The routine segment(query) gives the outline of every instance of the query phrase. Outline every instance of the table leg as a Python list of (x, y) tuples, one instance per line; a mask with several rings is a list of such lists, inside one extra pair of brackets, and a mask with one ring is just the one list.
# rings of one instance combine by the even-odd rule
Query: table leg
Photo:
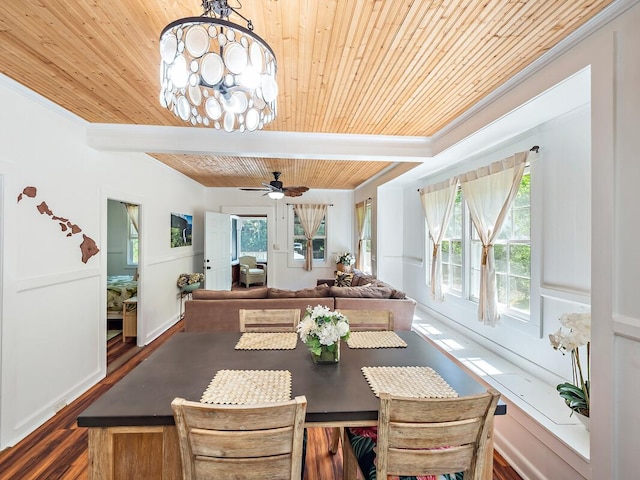
[(89, 428), (89, 465), (88, 480), (115, 480), (127, 478), (138, 478), (148, 480), (181, 480), (182, 476), (179, 446), (176, 428), (172, 426), (160, 426), (156, 427), (95, 427)]

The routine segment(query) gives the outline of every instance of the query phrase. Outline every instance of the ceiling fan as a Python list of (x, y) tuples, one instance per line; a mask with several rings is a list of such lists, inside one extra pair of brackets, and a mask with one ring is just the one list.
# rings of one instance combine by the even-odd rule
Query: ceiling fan
[(272, 172), (275, 179), (268, 183), (262, 182), (262, 185), (266, 188), (242, 188), (239, 190), (250, 191), (263, 191), (268, 192), (263, 195), (268, 195), (270, 198), (277, 199), (281, 198), (285, 196), (292, 197), (299, 197), (305, 192), (309, 190), (309, 188), (305, 186), (299, 186), (285, 187), (279, 179), (281, 172)]

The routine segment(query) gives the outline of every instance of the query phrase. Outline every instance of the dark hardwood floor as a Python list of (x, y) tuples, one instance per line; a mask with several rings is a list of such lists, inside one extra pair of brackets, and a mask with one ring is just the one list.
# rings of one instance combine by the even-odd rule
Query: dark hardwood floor
[[(88, 438), (87, 429), (76, 426), (76, 417), (95, 400), (153, 352), (158, 347), (174, 334), (184, 329), (181, 321), (148, 346), (139, 348), (131, 340), (124, 344), (120, 335), (107, 342), (107, 358), (108, 370), (107, 377), (75, 401), (65, 407), (46, 423), (16, 445), (0, 452), (0, 480), (86, 480), (88, 463)], [(328, 428), (309, 428), (308, 433), (307, 454), (304, 480), (340, 480), (342, 476), (342, 457), (339, 451), (335, 456), (328, 453), (330, 437)], [(496, 451), (494, 455), (493, 480), (522, 480), (519, 476)]]

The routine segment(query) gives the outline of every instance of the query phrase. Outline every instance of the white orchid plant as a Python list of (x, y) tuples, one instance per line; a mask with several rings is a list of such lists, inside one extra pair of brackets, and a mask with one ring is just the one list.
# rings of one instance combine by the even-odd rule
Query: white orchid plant
[[(559, 320), (562, 326), (556, 333), (548, 335), (552, 347), (564, 354), (570, 353), (572, 362), (573, 383), (567, 382), (560, 384), (556, 387), (560, 395), (570, 409), (588, 417), (590, 413), (590, 352), (591, 318), (590, 313), (573, 313), (562, 315)], [(580, 350), (582, 346), (586, 346), (586, 366), (583, 371)]]
[(329, 351), (333, 351), (340, 340), (347, 341), (350, 333), (348, 319), (342, 314), (338, 312), (332, 311), (327, 307), (320, 305), (313, 307), (307, 307), (305, 315), (296, 328), (300, 338), (314, 355), (320, 355), (323, 347)]

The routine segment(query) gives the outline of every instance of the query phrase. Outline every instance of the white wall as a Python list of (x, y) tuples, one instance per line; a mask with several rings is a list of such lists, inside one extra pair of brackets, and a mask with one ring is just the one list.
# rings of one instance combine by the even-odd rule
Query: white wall
[[(51, 416), (57, 409), (76, 398), (106, 374), (106, 330), (107, 198), (141, 204), (141, 246), (139, 324), (138, 344), (146, 344), (176, 321), (179, 311), (176, 282), (179, 273), (201, 266), (201, 230), (205, 188), (143, 154), (121, 154), (98, 152), (86, 147), (86, 123), (3, 77), (0, 81), (0, 99), (5, 112), (0, 119), (0, 172), (4, 182), (2, 221), (3, 242), (1, 255), (3, 263), (1, 325), (0, 448), (14, 444)], [(170, 212), (194, 213), (194, 247), (170, 248)], [(83, 230), (68, 238), (57, 223), (35, 209), (43, 200), (56, 215), (69, 219)], [(83, 233), (95, 240), (101, 252), (83, 264), (79, 247)], [(15, 201), (25, 186), (37, 186), (37, 197)]]
[[(207, 191), (207, 204), (210, 211), (243, 214), (265, 214), (268, 218), (269, 240), (267, 281), (269, 286), (286, 289), (294, 289), (315, 286), (317, 278), (334, 278), (335, 266), (335, 258), (338, 252), (348, 251), (355, 252), (354, 215), (354, 197), (352, 191), (329, 190), (311, 190), (300, 197), (292, 198), (288, 197), (275, 201), (263, 196), (261, 192), (252, 192), (229, 188), (218, 188)], [(305, 271), (301, 262), (292, 262), (292, 216), (293, 206), (286, 203), (309, 203), (334, 204), (327, 208), (327, 261), (323, 264), (314, 264), (313, 270)]]

